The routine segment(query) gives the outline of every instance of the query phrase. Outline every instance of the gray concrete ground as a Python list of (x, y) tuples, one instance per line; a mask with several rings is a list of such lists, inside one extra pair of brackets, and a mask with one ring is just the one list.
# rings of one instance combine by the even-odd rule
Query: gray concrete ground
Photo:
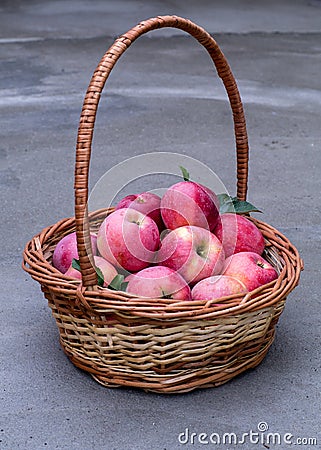
[[(317, 0), (255, 2), (249, 1), (98, 1), (3, 1), (0, 5), (0, 108), (1, 112), (0, 177), (2, 205), (0, 273), (1, 287), (1, 378), (0, 449), (90, 449), (101, 450), (205, 448), (231, 449), (296, 448), (321, 448), (320, 415), (320, 278), (321, 228), (320, 224), (321, 60), (321, 2)], [(116, 35), (121, 34), (141, 20), (158, 14), (175, 14), (190, 18), (211, 32), (227, 56), (238, 83), (245, 107), (251, 149), (249, 199), (264, 210), (264, 220), (284, 232), (297, 247), (305, 262), (300, 285), (290, 296), (278, 326), (276, 339), (266, 358), (259, 367), (216, 389), (200, 390), (184, 395), (163, 396), (129, 389), (105, 389), (71, 364), (59, 346), (57, 328), (37, 283), (20, 269), (23, 245), (44, 227), (73, 214), (73, 176), (74, 150), (82, 99), (95, 66)], [(215, 170), (231, 192), (235, 193), (235, 163), (231, 117), (225, 93), (202, 49), (190, 37), (176, 30), (159, 30), (139, 39), (118, 64), (108, 81), (98, 114), (91, 171), (91, 184), (95, 183), (104, 172), (126, 158), (151, 151), (172, 151), (195, 157)], [(259, 433), (259, 442), (230, 445), (201, 444), (197, 440), (200, 433), (235, 433), (240, 438), (243, 433), (257, 432), (260, 422), (266, 422), (270, 432), (281, 435), (282, 444), (261, 439), (266, 433)], [(184, 444), (185, 435), (178, 439), (187, 428), (189, 433), (188, 443)], [(292, 445), (285, 441), (288, 432), (293, 435)], [(190, 433), (197, 433), (194, 444)]]

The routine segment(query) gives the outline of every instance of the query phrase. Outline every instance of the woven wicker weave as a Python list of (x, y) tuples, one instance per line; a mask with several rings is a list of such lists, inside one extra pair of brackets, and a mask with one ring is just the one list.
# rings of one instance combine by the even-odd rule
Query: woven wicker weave
[[(61, 345), (72, 362), (80, 368), (90, 373), (99, 382), (106, 386), (130, 386), (161, 393), (174, 393), (190, 391), (196, 388), (218, 386), (244, 371), (259, 364), (265, 356), (273, 341), (276, 324), (283, 310), (287, 296), (298, 283), (303, 264), (298, 252), (285, 236), (264, 222), (251, 218), (264, 235), (266, 244), (264, 256), (277, 269), (279, 276), (277, 280), (243, 296), (237, 295), (226, 297), (219, 306), (213, 301), (178, 302), (172, 299), (142, 299), (126, 293), (98, 287), (96, 273), (91, 264), (92, 252), (89, 236), (90, 231), (97, 231), (101, 222), (113, 209), (98, 210), (87, 215), (88, 190), (88, 173), (95, 119), (99, 100), (106, 81), (117, 60), (133, 41), (143, 34), (156, 28), (173, 27), (184, 30), (196, 39), (208, 52), (225, 87), (233, 114), (237, 161), (237, 197), (242, 200), (246, 200), (248, 171), (248, 144), (244, 112), (236, 83), (226, 59), (216, 42), (205, 30), (188, 20), (173, 16), (164, 16), (150, 19), (142, 22), (117, 39), (105, 54), (98, 65), (90, 82), (84, 101), (78, 132), (75, 173), (75, 217), (63, 220), (45, 229), (26, 244), (23, 257), (23, 268), (39, 283), (51, 309), (59, 329)], [(82, 272), (82, 283), (63, 275), (52, 266), (52, 254), (57, 243), (64, 235), (77, 231), (79, 260)]]

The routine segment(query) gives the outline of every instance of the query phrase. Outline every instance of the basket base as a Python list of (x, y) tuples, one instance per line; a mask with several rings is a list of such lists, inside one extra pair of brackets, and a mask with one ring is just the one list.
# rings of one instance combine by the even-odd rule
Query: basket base
[(88, 363), (85, 359), (70, 353), (66, 347), (61, 343), (65, 352), (73, 364), (80, 369), (90, 373), (94, 380), (105, 387), (112, 388), (123, 387), (138, 388), (147, 392), (167, 394), (176, 394), (189, 392), (196, 389), (217, 387), (228, 382), (235, 377), (246, 371), (254, 368), (262, 362), (274, 340), (275, 334), (275, 328), (273, 327), (265, 338), (264, 343), (254, 354), (241, 357), (226, 364), (222, 363), (202, 368), (192, 369), (182, 369), (171, 372), (165, 375), (160, 375), (152, 371), (147, 372), (122, 370), (113, 368), (96, 370), (92, 367), (88, 367)]

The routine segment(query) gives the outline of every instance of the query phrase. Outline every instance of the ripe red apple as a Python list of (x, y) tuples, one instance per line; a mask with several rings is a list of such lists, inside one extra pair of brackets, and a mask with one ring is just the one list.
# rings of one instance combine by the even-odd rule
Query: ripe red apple
[(184, 279), (178, 273), (171, 269), (163, 266), (155, 266), (146, 268), (135, 274), (131, 274), (128, 278), (127, 292), (141, 297), (156, 298), (171, 298), (179, 300), (191, 300), (191, 293), (190, 288)]
[(163, 229), (164, 227), (160, 211), (160, 206), (161, 198), (157, 195), (151, 192), (144, 192), (142, 193), (129, 195), (121, 199), (116, 206), (115, 209), (128, 208), (134, 209), (142, 213), (147, 215), (152, 218), (160, 229)]
[(278, 278), (278, 274), (274, 267), (261, 256), (254, 252), (241, 252), (232, 255), (227, 258), (224, 265), (222, 273), (224, 275), (233, 277), (241, 281), (250, 292), (255, 289)]
[(239, 280), (233, 277), (222, 275), (212, 276), (204, 279), (200, 281), (193, 287), (192, 292), (192, 300), (211, 300), (218, 299), (222, 297), (229, 296), (234, 294), (245, 293), (247, 292), (245, 285)]
[[(103, 285), (104, 287), (108, 287), (112, 280), (116, 277), (118, 273), (114, 266), (107, 261), (103, 258), (98, 256), (94, 256), (94, 258), (95, 266), (98, 267), (101, 271), (104, 279), (104, 283)], [(71, 265), (66, 272), (65, 275), (75, 279), (79, 279), (80, 281), (81, 277), (82, 279), (81, 272), (74, 268)]]
[(171, 231), (162, 240), (160, 249), (157, 253), (155, 261), (160, 265), (163, 265), (179, 272), (188, 283), (195, 283), (204, 278), (214, 275), (219, 274), (222, 270), (225, 258), (223, 247), (218, 238), (212, 233), (204, 228), (193, 226), (183, 226)]
[(152, 261), (160, 243), (159, 232), (157, 225), (150, 217), (130, 208), (122, 208), (115, 211), (108, 215), (102, 223), (98, 232), (97, 245), (99, 252), (107, 261), (116, 266), (131, 272), (136, 272), (148, 266)]
[(182, 181), (171, 186), (164, 194), (161, 200), (161, 213), (163, 221), (166, 227), (173, 230), (179, 227), (188, 225), (197, 226), (211, 230), (215, 227), (219, 216), (219, 203), (216, 194), (208, 188), (198, 183), (190, 181)]
[(265, 245), (264, 238), (260, 230), (256, 226), (255, 224), (245, 217), (241, 215), (233, 213), (226, 213), (221, 215), (213, 232), (223, 244), (225, 255), (227, 257), (231, 256), (232, 254), (247, 251), (254, 252), (262, 255)]
[[(73, 259), (77, 259), (79, 258), (78, 254), (76, 232), (73, 232), (63, 237), (57, 244), (54, 251), (53, 256), (53, 266), (63, 273), (67, 271), (71, 264)], [(97, 255), (97, 236), (91, 233), (91, 242), (92, 246), (93, 256)]]

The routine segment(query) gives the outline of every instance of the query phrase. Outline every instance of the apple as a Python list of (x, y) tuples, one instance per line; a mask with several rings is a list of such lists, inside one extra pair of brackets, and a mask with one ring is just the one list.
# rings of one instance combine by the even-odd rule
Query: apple
[(185, 225), (197, 226), (211, 230), (215, 227), (219, 216), (219, 203), (216, 194), (207, 187), (195, 182), (189, 181), (183, 181), (175, 184), (166, 190), (161, 200), (160, 206), (161, 210), (161, 215), (164, 223), (167, 228), (172, 230)]
[[(73, 232), (63, 237), (57, 244), (54, 250), (52, 262), (54, 267), (64, 274), (67, 271), (71, 264), (73, 259), (78, 259), (77, 241), (76, 232)], [(91, 240), (93, 255), (97, 255), (97, 236), (91, 233)]]
[(145, 192), (138, 194), (134, 194), (128, 195), (120, 200), (114, 209), (131, 208), (136, 210), (142, 213), (147, 215), (152, 218), (160, 229), (163, 229), (164, 227), (160, 211), (160, 206), (161, 198), (157, 195), (151, 192)]
[(243, 283), (235, 278), (230, 276), (222, 275), (212, 276), (204, 279), (200, 281), (193, 287), (192, 292), (192, 300), (211, 300), (218, 299), (222, 297), (233, 295), (233, 294), (246, 293), (247, 289)]
[(117, 267), (122, 268), (130, 272), (137, 272), (148, 266), (152, 262), (160, 242), (159, 231), (157, 225), (150, 217), (130, 208), (123, 208), (114, 211), (106, 217), (100, 226), (97, 239), (97, 245), (100, 255)]
[(254, 252), (262, 255), (265, 245), (264, 239), (263, 235), (253, 222), (241, 215), (233, 213), (226, 213), (221, 215), (213, 232), (223, 244), (225, 255), (227, 257), (231, 256), (232, 254), (247, 251)]
[(164, 266), (153, 266), (144, 269), (135, 274), (131, 274), (127, 279), (128, 283), (126, 291), (141, 297), (156, 298), (171, 298), (179, 300), (191, 300), (191, 293), (190, 288), (184, 279), (176, 271)]
[(181, 274), (188, 283), (195, 283), (200, 280), (220, 273), (224, 265), (225, 257), (223, 247), (218, 238), (212, 233), (204, 228), (193, 226), (183, 226), (169, 232), (162, 240), (160, 249), (157, 253), (155, 260), (158, 265), (162, 265), (170, 268)]
[[(103, 285), (104, 287), (108, 287), (112, 280), (116, 277), (118, 273), (114, 266), (107, 261), (103, 258), (99, 256), (94, 256), (94, 260), (95, 266), (99, 268), (101, 271), (104, 279), (104, 283)], [(74, 268), (71, 265), (66, 272), (65, 275), (75, 279), (79, 279), (80, 281), (81, 277), (82, 279), (81, 272)]]
[[(127, 273), (124, 279), (124, 282), (128, 282), (134, 278), (137, 272), (133, 273)], [(144, 270), (146, 269), (141, 269)]]
[(233, 277), (241, 281), (250, 292), (255, 289), (278, 278), (278, 274), (274, 267), (261, 256), (254, 252), (242, 252), (231, 255), (226, 259), (222, 273), (224, 275)]

